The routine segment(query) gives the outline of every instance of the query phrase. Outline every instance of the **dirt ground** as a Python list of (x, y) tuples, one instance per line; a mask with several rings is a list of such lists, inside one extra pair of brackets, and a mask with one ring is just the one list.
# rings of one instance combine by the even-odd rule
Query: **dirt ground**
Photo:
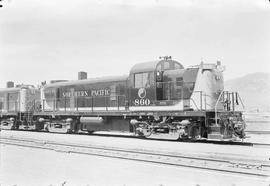
[[(35, 186), (39, 185), (43, 186), (81, 186), (111, 185), (114, 186), (135, 186), (139, 185), (148, 186), (166, 186), (175, 185), (206, 186), (211, 185), (230, 186), (265, 185), (269, 186), (270, 180), (225, 173), (195, 169), (169, 166), (138, 162), (129, 160), (120, 160), (118, 159), (76, 154), (35, 149), (0, 144), (0, 148), (1, 152), (0, 157), (0, 185), (3, 186)], [(224, 155), (266, 160), (269, 156), (269, 149), (261, 148), (217, 145), (211, 144), (196, 144), (175, 142), (148, 140), (144, 140), (129, 138), (108, 137), (76, 135), (51, 134), (47, 133), (29, 133), (17, 131), (1, 131), (1, 136), (29, 137), (41, 140), (48, 140), (67, 141), (76, 143), (138, 149), (149, 149), (161, 152), (166, 151), (174, 153), (205, 154), (212, 156), (215, 155)]]

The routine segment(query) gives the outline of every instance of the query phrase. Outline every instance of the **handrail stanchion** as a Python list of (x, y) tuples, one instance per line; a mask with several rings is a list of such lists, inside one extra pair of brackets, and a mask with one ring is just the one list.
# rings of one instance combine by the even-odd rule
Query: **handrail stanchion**
[(235, 95), (233, 91), (232, 93), (232, 108), (234, 113), (235, 109), (235, 102), (234, 95)]
[(36, 110), (36, 100), (34, 98), (34, 108), (33, 109), (35, 113)]
[(230, 100), (230, 94), (228, 90), (227, 93), (227, 101), (228, 99), (227, 106), (227, 110), (230, 111), (230, 103), (231, 105)]
[(239, 93), (237, 93), (237, 95), (240, 101), (243, 108), (244, 111), (245, 109), (245, 107)]
[(76, 97), (76, 109), (78, 112), (78, 97)]
[(107, 95), (105, 98), (106, 111), (108, 111), (107, 99)]
[(198, 106), (197, 106), (195, 101), (191, 98), (188, 100), (191, 100), (196, 108), (198, 109), (196, 110), (199, 110)]
[[(184, 94), (183, 96), (184, 92), (183, 87), (181, 87), (181, 99), (183, 103), (184, 99)], [(184, 103), (183, 106), (182, 110), (184, 110)]]
[(215, 125), (217, 125), (217, 108), (219, 101), (221, 98), (224, 92), (225, 91), (222, 91), (219, 96), (217, 102), (216, 100), (215, 109)]
[(204, 100), (205, 112), (207, 108), (207, 106), (206, 108), (207, 104), (206, 102), (207, 102), (206, 94), (204, 94)]
[(91, 105), (92, 111), (93, 113), (94, 100), (92, 95), (91, 100)]
[(55, 111), (55, 105), (56, 103), (54, 98), (53, 103), (53, 111)]
[(64, 102), (65, 108), (65, 113), (66, 111), (66, 98), (65, 96)]
[(117, 95), (117, 107), (119, 111), (119, 95)]
[(202, 112), (202, 91), (200, 91), (200, 109)]

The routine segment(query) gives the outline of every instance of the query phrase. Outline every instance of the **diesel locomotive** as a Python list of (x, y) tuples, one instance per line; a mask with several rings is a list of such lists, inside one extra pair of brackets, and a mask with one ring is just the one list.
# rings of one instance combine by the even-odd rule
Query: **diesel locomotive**
[(105, 131), (116, 131), (127, 134), (149, 138), (153, 137), (158, 138), (171, 137), (184, 140), (189, 139), (228, 140), (243, 139), (245, 126), (243, 112), (244, 106), (238, 93), (225, 91), (223, 75), (224, 68), (219, 61), (215, 64), (207, 64), (203, 63), (186, 68), (180, 63), (167, 56), (155, 61), (135, 64), (127, 76), (106, 77), (90, 79), (85, 78), (69, 81), (60, 81), (44, 85), (38, 88), (26, 85), (10, 88), (0, 89), (0, 117), (2, 129), (17, 129), (69, 133)]

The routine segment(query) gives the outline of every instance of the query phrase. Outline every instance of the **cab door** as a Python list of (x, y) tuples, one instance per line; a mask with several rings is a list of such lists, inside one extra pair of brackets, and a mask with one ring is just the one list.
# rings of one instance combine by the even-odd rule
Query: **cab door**
[(157, 71), (156, 74), (156, 100), (163, 100), (163, 85), (164, 87), (163, 80), (163, 71)]

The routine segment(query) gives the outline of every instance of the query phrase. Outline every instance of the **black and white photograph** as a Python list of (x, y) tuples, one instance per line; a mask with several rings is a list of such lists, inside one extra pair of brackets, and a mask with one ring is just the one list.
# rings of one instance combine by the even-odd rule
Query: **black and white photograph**
[(0, 0), (0, 186), (270, 186), (270, 0), (79, 0), (75, 1), (65, 0), (46, 1), (42, 0)]

